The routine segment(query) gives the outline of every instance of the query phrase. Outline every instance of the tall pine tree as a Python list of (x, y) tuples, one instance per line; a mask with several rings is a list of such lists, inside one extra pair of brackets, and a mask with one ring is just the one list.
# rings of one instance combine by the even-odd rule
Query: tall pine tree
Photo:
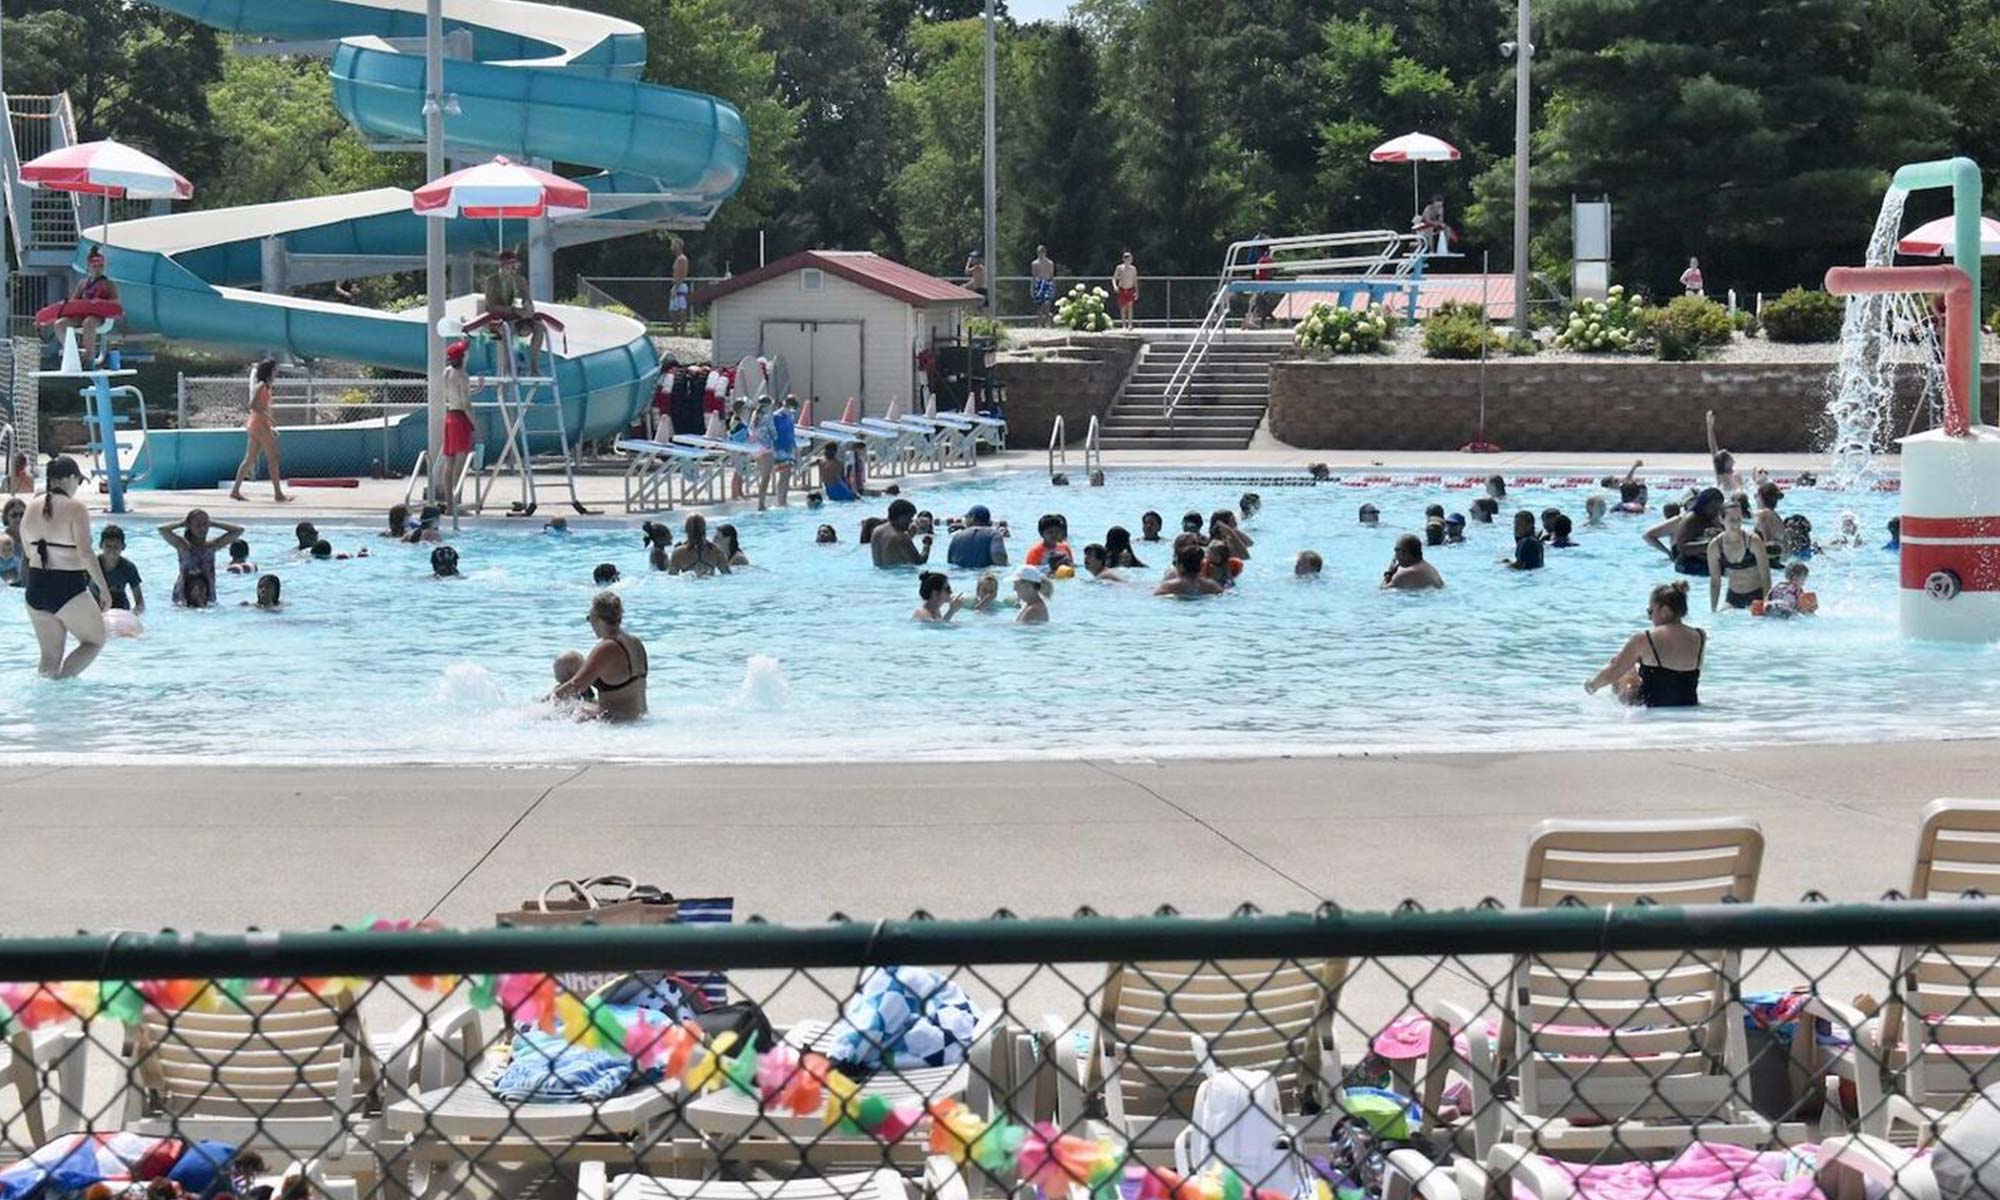
[[(1022, 118), (1021, 159), (1010, 163), (1012, 209), (1018, 214), (1024, 249), (1033, 254), (1027, 243), (1046, 244), (1053, 259), (1064, 272), (1097, 272), (1109, 270), (1105, 240), (1108, 235), (1110, 190), (1114, 164), (1105, 136), (1108, 119), (1103, 109), (1097, 48), (1078, 25), (1067, 23), (1043, 31), (1034, 43), (1031, 92)], [(1006, 273), (1020, 273), (1019, 266), (1009, 259), (1003, 263)]]

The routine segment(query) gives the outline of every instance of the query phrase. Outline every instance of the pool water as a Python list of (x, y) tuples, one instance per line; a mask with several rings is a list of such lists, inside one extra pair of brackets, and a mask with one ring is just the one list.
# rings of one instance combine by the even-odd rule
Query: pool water
[[(80, 681), (41, 681), (19, 590), (0, 589), (0, 748), (10, 760), (393, 761), (528, 763), (616, 760), (782, 760), (1159, 756), (1665, 746), (1939, 737), (1980, 731), (2000, 700), (2000, 651), (1906, 643), (1897, 634), (1896, 556), (1879, 549), (1896, 496), (1792, 491), (1782, 511), (1807, 513), (1823, 540), (1852, 509), (1868, 539), (1865, 548), (1823, 553), (1811, 565), (1822, 614), (1788, 622), (1707, 612), (1706, 580), (1693, 580), (1697, 622), (1711, 631), (1699, 711), (1631, 711), (1581, 686), (1643, 622), (1648, 588), (1675, 577), (1639, 536), (1648, 519), (1612, 515), (1600, 529), (1582, 525), (1585, 489), (1516, 487), (1495, 526), (1472, 526), (1466, 543), (1428, 552), (1449, 583), (1440, 594), (1381, 593), (1377, 586), (1397, 533), (1419, 528), (1426, 503), (1467, 511), (1473, 491), (1409, 483), (1262, 487), (1254, 553), (1236, 590), (1219, 598), (1183, 602), (1151, 596), (1169, 547), (1142, 544), (1138, 583), (1059, 582), (1047, 627), (965, 612), (946, 628), (915, 624), (916, 572), (874, 570), (855, 534), (877, 503), (734, 516), (753, 569), (706, 580), (651, 572), (637, 528), (578, 529), (561, 538), (510, 526), (456, 534), (465, 580), (431, 580), (427, 548), (380, 540), (372, 526), (320, 523), (338, 548), (369, 547), (365, 561), (298, 562), (288, 525), (252, 528), (253, 558), (285, 579), (283, 612), (245, 610), (254, 576), (222, 576), (220, 607), (193, 612), (171, 608), (172, 554), (129, 522), (150, 605), (143, 638), (114, 641)], [(1239, 479), (1125, 471), (1100, 489), (1054, 487), (1034, 472), (994, 473), (914, 488), (913, 499), (942, 516), (981, 502), (1023, 535), (1045, 511), (1066, 512), (1076, 549), (1156, 508), (1176, 531), (1182, 512), (1232, 506), (1245, 487)], [(651, 720), (627, 728), (572, 722), (543, 705), (555, 652), (586, 645), (592, 567), (607, 560), (620, 566), (629, 627), (649, 646)], [(1540, 573), (1505, 570), (1510, 513), (1555, 505), (1576, 518), (1578, 547), (1551, 551)], [(1326, 557), (1323, 580), (1295, 581), (1292, 560), (1305, 547)], [(812, 544), (822, 520), (838, 524), (839, 546)], [(1381, 507), (1379, 529), (1357, 523), (1362, 502)]]

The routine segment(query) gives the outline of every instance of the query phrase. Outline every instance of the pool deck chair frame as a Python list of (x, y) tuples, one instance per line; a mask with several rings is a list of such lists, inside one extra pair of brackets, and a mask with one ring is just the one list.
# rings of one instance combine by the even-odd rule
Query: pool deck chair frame
[(624, 482), (625, 510), (630, 513), (663, 511), (673, 509), (675, 484), (679, 485), (682, 503), (719, 502), (727, 461), (722, 456), (688, 447), (649, 439), (623, 438), (614, 445), (629, 456)]
[[(1271, 1072), (1285, 1113), (1297, 1116), (1307, 1095), (1330, 1098), (1341, 1084), (1332, 1024), (1349, 965), (1344, 959), (1122, 964), (1111, 967), (1095, 1010), (1079, 1021), (1053, 1016), (1045, 1019), (1042, 1050), (1056, 1071), (1056, 1123), (1070, 1129), (1099, 1104), (1115, 1134), (1128, 1139), (1136, 1150), (1170, 1150), (1190, 1120), (1196, 1090), (1215, 1068)], [(1078, 1032), (1088, 1034), (1087, 1045), (1079, 1046)]]
[[(1815, 995), (1814, 1014), (1853, 1030), (1853, 1046), (1828, 1062), (1824, 1071), (1854, 1085), (1860, 1131), (1876, 1138), (1928, 1140), (1945, 1114), (1971, 1094), (2000, 1081), (2000, 944), (1899, 946), (1886, 1004), (1871, 1018), (1836, 1000)], [(1913, 901), (2000, 896), (2000, 799), (1937, 799), (1922, 809), (1909, 896)]]
[[(1475, 1154), (1484, 1160), (1494, 1146), (1509, 1143), (1560, 1157), (1617, 1150), (1647, 1157), (1668, 1155), (1696, 1139), (1767, 1148), (1781, 1140), (1779, 1127), (1757, 1114), (1751, 1104), (1738, 952), (1686, 950), (1520, 956), (1512, 965), (1499, 1045), (1490, 1044), (1483, 1015), (1433, 1000), (1424, 1005), (1433, 1025), (1424, 1096), (1425, 1113), (1436, 1112), (1446, 1074), (1461, 1073), (1471, 1086)], [(1525, 909), (1577, 904), (1591, 908), (1647, 902), (1678, 905), (1754, 900), (1764, 843), (1758, 824), (1746, 819), (1642, 822), (1543, 821), (1529, 835), (1521, 903)], [(1463, 1057), (1451, 1048), (1454, 1032), (1467, 1040)], [(1514, 1075), (1510, 1096), (1497, 1087), (1510, 1070)]]

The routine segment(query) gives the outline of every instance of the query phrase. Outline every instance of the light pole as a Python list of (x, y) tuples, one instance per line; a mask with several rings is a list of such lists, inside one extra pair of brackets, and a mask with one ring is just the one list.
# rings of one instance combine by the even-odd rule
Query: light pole
[[(439, 326), (445, 314), (446, 258), (445, 220), (431, 219), (426, 220), (426, 292), (427, 442), (430, 498), (437, 503), (445, 502), (442, 446), (444, 419), (443, 388), (444, 355)], [(444, 174), (444, 100), (442, 0), (426, 0), (425, 48), (426, 60), (425, 93), (422, 109), (425, 125), (426, 181), (432, 181)]]
[(997, 320), (997, 246), (996, 210), (997, 182), (995, 68), (996, 53), (995, 0), (984, 0), (984, 186), (983, 241), (982, 257), (985, 265), (986, 307), (989, 320)]
[(1530, 64), (1532, 57), (1530, 0), (1518, 0), (1515, 44), (1516, 80), (1514, 214), (1514, 286), (1517, 330), (1525, 335), (1529, 330), (1530, 76)]

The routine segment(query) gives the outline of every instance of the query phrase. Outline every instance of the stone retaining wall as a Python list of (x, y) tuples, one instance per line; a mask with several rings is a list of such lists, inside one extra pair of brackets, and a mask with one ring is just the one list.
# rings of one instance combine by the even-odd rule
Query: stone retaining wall
[[(1543, 361), (1511, 359), (1486, 364), (1486, 439), (1510, 451), (1700, 452), (1706, 449), (1703, 414), (1713, 408), (1724, 445), (1739, 452), (1792, 452), (1824, 448), (1829, 430), (1824, 411), (1828, 363), (1664, 363), (1653, 361)], [(1454, 450), (1473, 439), (1479, 419), (1479, 364), (1475, 362), (1348, 360), (1284, 360), (1271, 368), (1269, 429), (1278, 440), (1303, 448)], [(1914, 368), (1901, 372), (1893, 430), (1900, 436), (1921, 393)], [(1985, 413), (1992, 416), (2000, 370), (1988, 364), (1984, 373)]]
[(1063, 415), (1069, 443), (1081, 446), (1091, 415), (1105, 416), (1140, 349), (1142, 340), (1134, 335), (1076, 335), (1061, 343), (1038, 343), (1032, 348), (1006, 352), (992, 365), (995, 378), (1005, 386), (1009, 449), (1046, 449), (1057, 414)]

